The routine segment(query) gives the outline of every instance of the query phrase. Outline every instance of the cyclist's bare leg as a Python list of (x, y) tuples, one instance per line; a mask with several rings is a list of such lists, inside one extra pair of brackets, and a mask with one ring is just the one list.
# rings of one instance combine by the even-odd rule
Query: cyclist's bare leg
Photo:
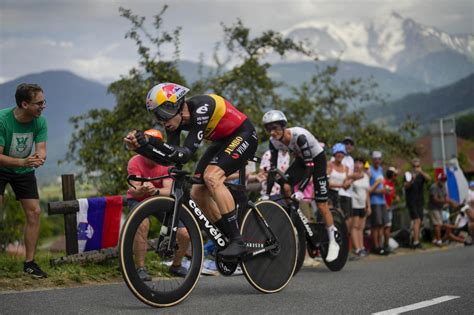
[(317, 205), (323, 217), (326, 227), (329, 227), (333, 225), (334, 223), (332, 215), (330, 211), (328, 202), (327, 201), (325, 202), (317, 202)]
[[(239, 230), (236, 206), (232, 195), (228, 189), (224, 184), (226, 178), (225, 173), (219, 166), (213, 165), (209, 165), (204, 172), (203, 176), (205, 184), (217, 207), (219, 212), (212, 213), (217, 217), (219, 214), (221, 217), (215, 224), (229, 239), (231, 243), (223, 250), (219, 252), (222, 257), (234, 258), (243, 254), (246, 252), (246, 247)], [(212, 207), (208, 209), (212, 211)], [(209, 202), (208, 205), (213, 204)]]
[(214, 165), (208, 165), (204, 173), (204, 180), (209, 191), (217, 205), (218, 208), (221, 215), (227, 214), (235, 209), (235, 203), (232, 195), (228, 189), (224, 184), (226, 178), (224, 170), (218, 166)]
[(210, 221), (214, 223), (221, 219), (221, 214), (217, 205), (215, 201), (214, 201), (210, 192), (206, 185), (193, 185), (191, 191), (191, 197), (199, 206), (204, 212)]

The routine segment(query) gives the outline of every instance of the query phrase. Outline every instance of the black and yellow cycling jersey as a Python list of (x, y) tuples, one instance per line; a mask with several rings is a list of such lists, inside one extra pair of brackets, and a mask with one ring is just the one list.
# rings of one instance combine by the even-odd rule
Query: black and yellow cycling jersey
[(168, 143), (175, 144), (179, 144), (179, 136), (182, 130), (189, 131), (183, 145), (193, 152), (195, 151), (203, 139), (214, 141), (223, 139), (233, 134), (242, 124), (248, 117), (239, 111), (229, 102), (223, 98), (214, 94), (209, 95), (203, 95), (195, 96), (186, 100), (187, 105), (190, 113), (190, 119), (189, 124), (183, 125), (175, 131), (167, 131)]

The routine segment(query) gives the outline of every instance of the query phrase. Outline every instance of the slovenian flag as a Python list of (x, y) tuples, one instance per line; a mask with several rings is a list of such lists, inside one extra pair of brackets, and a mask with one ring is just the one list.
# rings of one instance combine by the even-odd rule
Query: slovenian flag
[(82, 199), (78, 199), (79, 205), (79, 211), (77, 214), (77, 226), (79, 249), (79, 253), (86, 251), (97, 250), (102, 248), (115, 247), (118, 242), (123, 201), (121, 196), (109, 196), (107, 197), (101, 197)]

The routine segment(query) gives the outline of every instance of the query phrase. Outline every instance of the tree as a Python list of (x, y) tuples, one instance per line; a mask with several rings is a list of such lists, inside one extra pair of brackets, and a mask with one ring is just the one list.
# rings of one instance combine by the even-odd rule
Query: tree
[(473, 141), (474, 141), (474, 113), (469, 113), (471, 114), (467, 114), (457, 117), (456, 120), (456, 133), (459, 137)]
[[(415, 149), (410, 140), (416, 127), (411, 120), (407, 120), (396, 132), (389, 131), (383, 126), (368, 123), (362, 110), (354, 110), (358, 104), (377, 103), (385, 103), (376, 93), (377, 85), (369, 80), (355, 79), (339, 81), (335, 79), (339, 64), (320, 70), (315, 65), (316, 73), (310, 82), (304, 83), (300, 88), (292, 88), (270, 78), (268, 70), (271, 65), (265, 61), (270, 53), (275, 53), (282, 57), (288, 53), (298, 53), (317, 61), (316, 53), (305, 48), (302, 42), (296, 43), (273, 31), (268, 31), (255, 38), (250, 39), (250, 30), (239, 20), (231, 27), (224, 26), (224, 42), (230, 54), (227, 61), (241, 61), (230, 70), (220, 73), (225, 65), (215, 56), (217, 73), (207, 81), (207, 88), (229, 99), (250, 117), (256, 126), (261, 140), (268, 138), (260, 125), (261, 117), (267, 109), (281, 109), (287, 114), (290, 124), (304, 127), (313, 132), (319, 139), (331, 144), (338, 142), (346, 135), (351, 135), (358, 140), (358, 148), (379, 148), (390, 154), (416, 155)], [(281, 86), (291, 90), (293, 97), (282, 100), (277, 91)]]
[[(226, 62), (222, 62), (215, 53), (216, 72), (201, 85), (228, 99), (249, 117), (263, 137), (262, 129), (258, 125), (265, 110), (281, 107), (281, 99), (275, 90), (283, 84), (271, 79), (268, 72), (271, 64), (263, 60), (272, 53), (282, 57), (291, 52), (298, 53), (316, 60), (317, 58), (315, 53), (304, 48), (302, 43), (296, 43), (290, 39), (286, 39), (279, 33), (269, 30), (254, 38), (250, 37), (250, 29), (245, 27), (240, 19), (231, 27), (222, 24), (224, 31), (224, 41), (228, 54)], [(224, 70), (231, 62), (236, 64), (229, 70)]]
[(358, 104), (377, 103), (383, 104), (384, 100), (380, 98), (376, 92), (377, 85), (370, 80), (355, 79), (337, 81), (335, 77), (338, 67), (337, 63), (322, 70), (318, 70), (311, 80), (298, 88), (291, 88), (294, 97), (283, 100), (281, 109), (287, 114), (290, 124), (304, 127), (317, 136), (318, 140), (330, 145), (340, 142), (345, 136), (352, 136), (357, 142), (358, 154), (367, 156), (370, 150), (382, 150), (388, 155), (395, 155), (412, 156), (416, 154), (412, 139), (416, 125), (409, 120), (402, 124), (396, 132), (391, 131), (383, 125), (368, 122), (362, 109), (356, 110)]
[[(83, 115), (70, 118), (75, 130), (70, 143), (66, 160), (74, 162), (83, 168), (83, 172), (89, 175), (88, 180), (96, 181), (96, 186), (101, 194), (122, 194), (126, 189), (127, 163), (133, 153), (124, 149), (122, 140), (129, 129), (145, 130), (154, 126), (152, 116), (148, 113), (144, 104), (147, 92), (157, 82), (173, 82), (186, 85), (185, 79), (180, 74), (177, 67), (177, 59), (179, 55), (179, 44), (180, 28), (175, 29), (172, 33), (164, 31), (153, 37), (147, 30), (144, 24), (146, 18), (135, 15), (129, 10), (120, 7), (119, 14), (131, 22), (132, 28), (124, 37), (134, 39), (137, 46), (140, 67), (131, 69), (128, 75), (110, 85), (108, 91), (116, 96), (116, 106), (111, 110), (103, 109), (90, 111)], [(161, 49), (166, 45), (172, 45), (174, 49), (174, 59), (170, 61), (164, 59)], [(163, 22), (163, 17), (168, 7), (164, 6), (160, 13), (155, 16), (153, 24), (156, 30), (160, 30)], [(148, 42), (153, 45), (154, 50), (147, 46)]]

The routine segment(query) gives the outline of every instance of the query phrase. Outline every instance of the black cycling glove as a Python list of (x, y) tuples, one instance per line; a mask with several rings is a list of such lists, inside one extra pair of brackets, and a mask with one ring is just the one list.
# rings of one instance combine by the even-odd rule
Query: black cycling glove
[(135, 134), (135, 137), (139, 145), (142, 146), (146, 145), (149, 141), (148, 141), (147, 137), (143, 131), (139, 131), (137, 130)]

